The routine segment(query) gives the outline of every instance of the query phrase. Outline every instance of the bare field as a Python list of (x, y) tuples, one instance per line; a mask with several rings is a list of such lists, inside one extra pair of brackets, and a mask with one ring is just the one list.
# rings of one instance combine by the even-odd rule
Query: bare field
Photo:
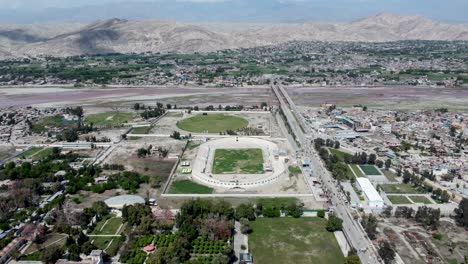
[(468, 95), (468, 89), (464, 88), (441, 88), (419, 87), (412, 86), (404, 87), (394, 87), (387, 86), (383, 87), (375, 87), (371, 88), (361, 87), (320, 87), (298, 88), (287, 88), (289, 94), (296, 103), (301, 106), (318, 106), (323, 103), (334, 103), (343, 106), (350, 106), (358, 104), (363, 104), (372, 107), (385, 107), (385, 109), (398, 109), (403, 110), (424, 109), (442, 107), (447, 107), (450, 109), (462, 111), (468, 111), (468, 105), (467, 101)]
[(84, 88), (80, 89), (60, 87), (47, 88), (43, 87), (17, 87), (13, 88), (3, 88), (0, 92), (0, 107), (23, 106), (29, 105), (56, 106), (62, 105), (85, 104), (89, 105), (131, 107), (135, 102), (150, 103), (154, 104), (155, 100), (160, 100), (165, 103), (169, 103), (181, 105), (208, 104), (244, 104), (253, 103), (258, 104), (263, 101), (268, 101), (269, 93), (265, 92), (269, 87), (237, 88), (216, 88), (194, 87), (132, 87), (110, 88)]

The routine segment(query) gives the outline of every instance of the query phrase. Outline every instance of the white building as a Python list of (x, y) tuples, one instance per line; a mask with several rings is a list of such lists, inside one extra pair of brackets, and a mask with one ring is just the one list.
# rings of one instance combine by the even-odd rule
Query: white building
[(384, 207), (384, 201), (372, 184), (368, 178), (361, 177), (357, 177), (359, 178), (356, 178), (358, 184), (363, 193), (364, 193), (365, 197), (368, 202), (370, 208), (375, 208), (375, 209)]
[(125, 205), (129, 206), (130, 205), (141, 204), (145, 204), (145, 200), (141, 196), (135, 195), (119, 195), (121, 196), (117, 196), (109, 198), (104, 201), (107, 205), (108, 207), (116, 209), (122, 209)]

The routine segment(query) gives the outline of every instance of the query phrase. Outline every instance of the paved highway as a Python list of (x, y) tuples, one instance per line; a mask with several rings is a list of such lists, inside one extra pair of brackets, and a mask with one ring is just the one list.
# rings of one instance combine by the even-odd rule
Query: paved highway
[(273, 85), (272, 89), (280, 102), (280, 106), (286, 117), (289, 124), (301, 146), (302, 153), (302, 157), (310, 160), (312, 169), (311, 173), (322, 180), (323, 186), (329, 197), (330, 201), (334, 207), (334, 213), (343, 220), (343, 231), (351, 245), (358, 251), (357, 253), (363, 263), (371, 264), (376, 263), (382, 263), (374, 246), (365, 233), (361, 225), (353, 219), (345, 197), (340, 191), (337, 181), (334, 180), (331, 174), (325, 167), (317, 153), (313, 147), (312, 139), (322, 136), (315, 132), (320, 130), (306, 123), (304, 119), (287, 93), (284, 88), (279, 85)]

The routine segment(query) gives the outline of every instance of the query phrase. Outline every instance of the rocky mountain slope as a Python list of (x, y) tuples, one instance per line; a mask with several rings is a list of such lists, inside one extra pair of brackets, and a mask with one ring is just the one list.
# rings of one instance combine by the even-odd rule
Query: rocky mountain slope
[(468, 25), (445, 24), (419, 16), (404, 16), (386, 13), (348, 23), (314, 23), (292, 24), (196, 24), (180, 23), (172, 21), (128, 20), (113, 19), (94, 23), (89, 25), (70, 24), (66, 25), (0, 25), (0, 58), (48, 55), (57, 56), (66, 56), (86, 54), (158, 52), (176, 52), (180, 53), (207, 52), (224, 49), (243, 48), (275, 44), (296, 40), (307, 41), (353, 41), (376, 42), (404, 40), (468, 40)]

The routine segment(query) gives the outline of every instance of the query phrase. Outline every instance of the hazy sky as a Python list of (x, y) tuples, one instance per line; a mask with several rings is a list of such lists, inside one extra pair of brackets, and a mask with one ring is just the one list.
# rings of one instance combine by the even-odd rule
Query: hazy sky
[(93, 20), (113, 17), (149, 19), (172, 19), (184, 21), (212, 21), (223, 20), (227, 21), (266, 22), (298, 22), (318, 20), (323, 21), (349, 21), (387, 11), (402, 14), (411, 14), (420, 15), (447, 22), (456, 23), (468, 23), (468, 0), (0, 0), (0, 22), (24, 23), (92, 21)]

